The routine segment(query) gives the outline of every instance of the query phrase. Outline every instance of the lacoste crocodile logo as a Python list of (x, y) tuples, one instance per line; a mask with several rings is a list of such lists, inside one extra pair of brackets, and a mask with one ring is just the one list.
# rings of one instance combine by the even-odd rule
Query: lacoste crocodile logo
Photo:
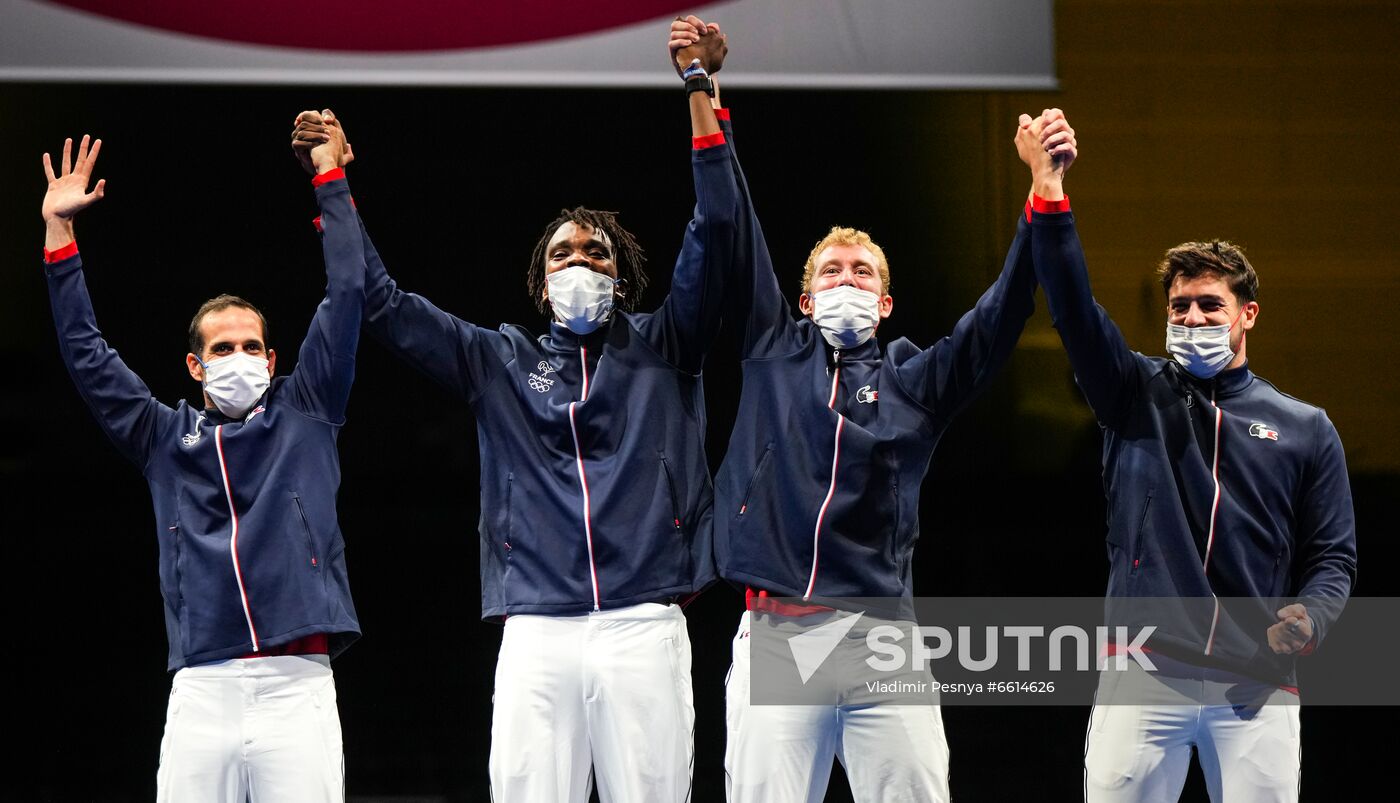
[(1279, 440), (1279, 432), (1265, 424), (1257, 421), (1251, 423), (1248, 431), (1250, 436), (1262, 439), (1266, 439), (1275, 441)]

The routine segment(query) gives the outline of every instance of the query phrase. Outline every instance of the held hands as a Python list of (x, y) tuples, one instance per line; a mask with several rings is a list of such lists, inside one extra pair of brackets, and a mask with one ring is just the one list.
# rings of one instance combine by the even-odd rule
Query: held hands
[(1269, 627), (1266, 633), (1269, 646), (1276, 654), (1291, 654), (1299, 652), (1310, 643), (1314, 635), (1313, 626), (1304, 605), (1295, 602), (1275, 612), (1279, 622)]
[(692, 14), (672, 22), (669, 36), (668, 47), (673, 65), (678, 75), (697, 58), (704, 69), (712, 75), (720, 71), (728, 51), (727, 37), (716, 23), (705, 23)]
[(326, 109), (319, 112), (312, 110), (304, 111), (295, 118), (291, 142), (294, 153), (306, 171), (313, 175), (327, 172), (338, 167), (343, 167), (354, 161), (353, 149), (347, 141), (339, 121), (331, 110)]
[(1046, 109), (1035, 120), (1025, 114), (1020, 115), (1015, 143), (1020, 159), (1031, 168), (1033, 184), (1032, 192), (1048, 200), (1059, 200), (1063, 195), (1062, 183), (1064, 174), (1077, 156), (1077, 142), (1063, 112), (1058, 109)]
[(70, 224), (75, 215), (103, 198), (105, 191), (105, 180), (99, 180), (91, 192), (86, 191), (103, 142), (99, 139), (91, 142), (88, 135), (84, 135), (79, 146), (76, 163), (71, 162), (72, 138), (65, 140), (59, 173), (56, 177), (48, 152), (44, 153), (42, 159), (48, 186), (42, 205), (42, 216), (47, 224)]

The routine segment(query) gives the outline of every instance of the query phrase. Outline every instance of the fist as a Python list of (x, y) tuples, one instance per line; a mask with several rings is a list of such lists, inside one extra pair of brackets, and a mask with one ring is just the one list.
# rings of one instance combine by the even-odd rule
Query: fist
[(294, 154), (307, 172), (313, 174), (338, 167), (344, 167), (354, 160), (353, 150), (346, 139), (342, 126), (330, 109), (319, 111), (312, 110), (304, 111), (295, 118), (291, 141)]
[(705, 23), (697, 17), (691, 15), (672, 22), (668, 46), (674, 67), (680, 75), (695, 59), (699, 59), (702, 67), (710, 74), (717, 73), (722, 67), (727, 51), (727, 38), (717, 23)]
[(1278, 654), (1294, 654), (1305, 648), (1312, 640), (1314, 633), (1311, 621), (1303, 604), (1294, 603), (1277, 611), (1276, 615), (1279, 621), (1266, 630), (1267, 639), (1271, 649)]

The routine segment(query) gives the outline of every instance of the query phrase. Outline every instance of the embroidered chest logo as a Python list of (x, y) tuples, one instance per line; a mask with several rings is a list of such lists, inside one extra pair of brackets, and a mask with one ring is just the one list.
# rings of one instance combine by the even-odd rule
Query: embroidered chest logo
[(243, 422), (246, 423), (259, 414), (265, 412), (265, 407), (262, 405), (258, 405), (248, 413)]
[(556, 370), (546, 361), (541, 360), (537, 365), (536, 370), (540, 373), (530, 372), (528, 375), (527, 384), (534, 390), (540, 393), (544, 393), (552, 389), (555, 379), (549, 378), (548, 375)]
[(205, 414), (200, 412), (194, 424), (193, 431), (182, 436), (181, 441), (185, 447), (193, 447), (200, 441), (202, 434), (200, 428), (205, 419)]
[(873, 390), (869, 384), (860, 388), (856, 393), (857, 402), (864, 404), (872, 404), (878, 401), (878, 390)]
[(1251, 423), (1248, 431), (1250, 436), (1261, 439), (1266, 439), (1276, 441), (1279, 439), (1279, 432), (1265, 424), (1257, 421)]

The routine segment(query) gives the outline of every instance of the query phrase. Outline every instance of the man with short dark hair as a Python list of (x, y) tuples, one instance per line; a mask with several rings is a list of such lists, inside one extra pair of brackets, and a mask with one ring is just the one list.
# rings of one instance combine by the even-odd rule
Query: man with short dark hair
[[(1035, 268), (1079, 384), (1104, 433), (1104, 487), (1109, 498), (1109, 625), (1156, 627), (1146, 645), (1157, 670), (1144, 673), (1135, 662), (1102, 676), (1085, 748), (1085, 794), (1089, 801), (1166, 801), (1178, 798), (1195, 746), (1212, 800), (1295, 801), (1298, 794), (1300, 759), (1295, 658), (1317, 649), (1349, 594), (1357, 572), (1354, 520), (1345, 460), (1339, 436), (1323, 410), (1292, 398), (1250, 372), (1245, 338), (1259, 320), (1258, 278), (1240, 248), (1223, 241), (1185, 243), (1168, 251), (1158, 270), (1166, 296), (1166, 348), (1170, 359), (1135, 353), (1091, 294), (1084, 257), (1062, 186), (1037, 188), (1031, 227)], [(1075, 136), (1061, 112), (1052, 108), (1035, 121), (1023, 115), (1016, 145), (1030, 165), (1044, 160), (1046, 149)]]
[[(475, 413), (480, 441), (482, 618), (505, 623), (495, 677), (489, 770), (495, 803), (585, 803), (595, 776), (603, 803), (681, 803), (690, 797), (694, 712), (691, 692), (689, 635), (678, 602), (714, 580), (711, 546), (712, 491), (704, 448), (705, 413), (700, 371), (720, 324), (723, 276), (708, 267), (705, 249), (731, 250), (737, 199), (727, 148), (703, 90), (690, 93), (695, 209), (673, 272), (670, 292), (654, 313), (633, 312), (645, 282), (641, 250), (612, 213), (580, 208), (565, 211), (545, 228), (525, 272), (527, 293), (550, 318), (547, 333), (538, 337), (519, 325), (483, 328), (443, 311), (422, 296), (400, 290), (367, 237), (366, 328), (393, 353), (443, 385)], [(294, 147), (306, 148), (334, 127), (304, 112), (294, 133)], [(693, 56), (706, 65), (722, 42), (717, 37), (693, 48)]]
[(325, 233), (323, 244), (328, 284), (290, 376), (274, 378), (276, 354), (268, 345), (266, 322), (255, 306), (228, 294), (208, 301), (191, 322), (187, 371), (203, 388), (203, 404), (162, 405), (103, 339), (95, 321), (73, 232), (73, 217), (102, 198), (105, 181), (86, 191), (102, 142), (83, 138), (74, 164), (68, 140), (57, 176), (44, 154), (48, 188), (43, 205), (46, 272), (62, 356), (81, 395), (118, 449), (142, 470), (149, 484), (156, 514), (160, 577), (173, 679), (157, 779), (158, 801), (341, 801), (344, 795), (341, 737), (330, 660), (360, 635), (351, 598), (336, 510), (339, 470), (336, 444), (351, 387), (363, 304), (364, 261), (359, 232), (340, 161), (344, 138), (330, 138), (309, 154)]

